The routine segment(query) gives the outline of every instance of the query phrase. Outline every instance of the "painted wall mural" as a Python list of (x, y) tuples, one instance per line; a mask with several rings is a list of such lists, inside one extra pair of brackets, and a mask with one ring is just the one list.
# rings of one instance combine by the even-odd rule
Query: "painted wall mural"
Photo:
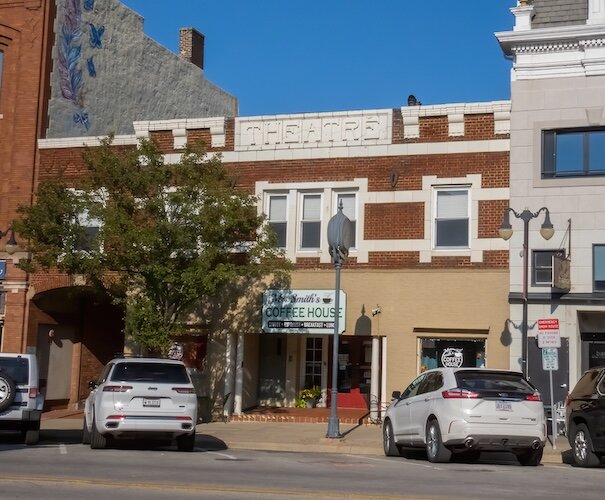
[[(86, 11), (94, 11), (95, 0), (65, 0), (65, 4), (59, 40), (58, 57), (58, 66), (57, 70), (62, 97), (73, 104), (76, 109), (72, 116), (74, 124), (87, 130), (90, 128), (90, 118), (85, 106), (83, 88), (85, 83), (83, 79), (83, 70), (81, 66), (82, 43), (84, 24), (82, 20), (82, 5)], [(91, 49), (102, 49), (105, 30), (105, 25), (96, 26), (91, 23), (87, 23), (89, 42)], [(94, 62), (94, 56), (86, 58), (86, 66), (89, 77), (96, 78), (97, 72)]]

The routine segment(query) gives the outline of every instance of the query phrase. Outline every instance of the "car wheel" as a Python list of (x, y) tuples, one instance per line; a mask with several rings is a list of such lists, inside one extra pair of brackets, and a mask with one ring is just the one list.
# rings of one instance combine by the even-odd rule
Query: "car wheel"
[(190, 452), (194, 450), (195, 444), (195, 439), (196, 435), (195, 430), (190, 434), (182, 435), (177, 437), (176, 441), (177, 443), (177, 447), (179, 451), (183, 451)]
[(85, 415), (83, 420), (82, 437), (82, 443), (85, 444), (90, 444), (91, 442), (91, 435), (89, 429), (88, 431), (87, 423)]
[(4, 372), (0, 372), (0, 412), (6, 409), (13, 403), (16, 393), (16, 386), (13, 380), (9, 375)]
[(383, 425), (383, 444), (384, 454), (387, 456), (400, 456), (400, 452), (399, 448), (396, 444), (394, 438), (393, 430), (391, 422), (387, 419)]
[(535, 449), (530, 448), (521, 452), (516, 455), (519, 463), (523, 466), (537, 466), (540, 464), (543, 454), (543, 448), (541, 445), (539, 448)]
[(427, 423), (426, 434), (426, 451), (428, 460), (433, 463), (437, 463), (448, 462), (451, 457), (451, 451), (445, 447), (442, 441), (439, 425), (436, 419), (432, 419)]
[(578, 424), (573, 431), (572, 450), (575, 463), (581, 467), (597, 467), (600, 463), (600, 458), (593, 452), (592, 441), (587, 426), (584, 424)]
[(93, 417), (91, 432), (90, 443), (91, 449), (102, 449), (106, 447), (107, 443), (107, 438), (98, 432), (96, 425), (96, 419)]

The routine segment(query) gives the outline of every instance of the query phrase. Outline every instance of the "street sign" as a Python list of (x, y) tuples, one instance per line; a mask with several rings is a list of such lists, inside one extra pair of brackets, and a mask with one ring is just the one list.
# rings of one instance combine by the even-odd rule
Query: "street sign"
[(559, 369), (558, 356), (558, 349), (553, 347), (547, 347), (542, 349), (542, 360), (543, 370), (550, 371), (556, 371)]
[(559, 320), (555, 318), (550, 318), (546, 319), (538, 319), (538, 347), (543, 348), (561, 348), (561, 343), (559, 327)]

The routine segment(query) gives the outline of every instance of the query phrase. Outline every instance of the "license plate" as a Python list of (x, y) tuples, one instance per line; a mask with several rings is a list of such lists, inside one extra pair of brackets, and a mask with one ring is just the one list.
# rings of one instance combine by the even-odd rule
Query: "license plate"
[(496, 410), (499, 411), (512, 411), (512, 403), (509, 401), (496, 401)]
[(143, 406), (146, 407), (160, 407), (160, 399), (158, 398), (154, 398), (150, 399), (144, 398), (143, 401)]

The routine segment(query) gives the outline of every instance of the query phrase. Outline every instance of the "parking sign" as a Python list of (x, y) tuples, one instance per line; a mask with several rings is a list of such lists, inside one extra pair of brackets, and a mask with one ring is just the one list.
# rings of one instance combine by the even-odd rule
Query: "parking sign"
[(542, 349), (542, 358), (543, 370), (549, 371), (555, 371), (559, 369), (558, 356), (558, 349), (553, 347), (546, 347)]

